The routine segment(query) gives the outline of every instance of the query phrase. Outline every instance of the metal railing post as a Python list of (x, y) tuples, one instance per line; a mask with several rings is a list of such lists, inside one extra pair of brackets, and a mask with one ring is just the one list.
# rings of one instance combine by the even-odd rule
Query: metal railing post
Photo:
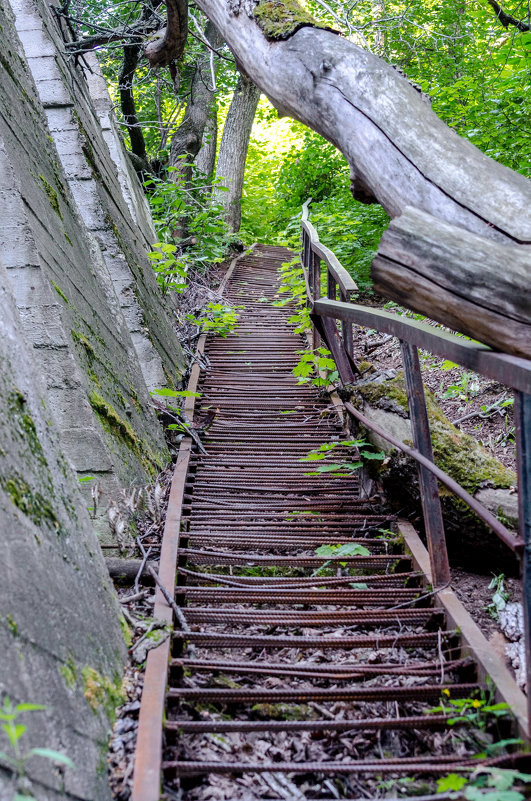
[[(311, 266), (311, 272), (313, 276), (312, 281), (314, 300), (321, 298), (321, 260), (319, 256), (311, 250), (311, 246), (310, 244)], [(321, 337), (315, 326), (312, 326), (313, 337), (312, 342), (314, 350), (321, 345)]]
[[(437, 478), (422, 465), (418, 464), (419, 486), (434, 587), (440, 587), (450, 582), (450, 573)], [(402, 340), (400, 341), (404, 365), (405, 380), (414, 447), (424, 456), (433, 462), (433, 452), (420, 365), (417, 348)]]
[(309, 256), (311, 252), (309, 238), (306, 232), (303, 229), (302, 234), (302, 262), (307, 275), (308, 281), (309, 286), (312, 299), (315, 299), (315, 294), (313, 284), (313, 280), (312, 271), (308, 269), (309, 260)]
[[(344, 320), (342, 322), (342, 332), (345, 348), (351, 358), (353, 355), (353, 336), (352, 323)], [(340, 300), (343, 302), (350, 302), (350, 292), (344, 290), (340, 287)]]
[(327, 296), (329, 299), (336, 300), (337, 288), (337, 284), (329, 269), (327, 271)]
[(529, 733), (531, 736), (531, 395), (521, 392), (515, 392), (515, 419), (517, 454), (518, 488), (519, 520), (520, 533), (524, 543), (522, 558), (522, 597), (524, 617), (528, 716)]

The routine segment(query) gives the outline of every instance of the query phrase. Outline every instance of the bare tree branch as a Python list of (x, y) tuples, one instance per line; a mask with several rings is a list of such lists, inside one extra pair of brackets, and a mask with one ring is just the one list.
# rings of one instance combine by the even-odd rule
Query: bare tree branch
[(507, 28), (511, 25), (517, 28), (521, 32), (526, 32), (531, 30), (530, 24), (516, 18), (503, 10), (502, 6), (495, 1), (497, 0), (487, 0), (488, 4), (493, 8), (497, 18), (504, 27)]
[(144, 53), (148, 60), (151, 68), (157, 68), (168, 66), (180, 57), (184, 51), (186, 44), (188, 28), (188, 0), (166, 0), (167, 12), (167, 26), (157, 34), (155, 40), (148, 43), (144, 49)]

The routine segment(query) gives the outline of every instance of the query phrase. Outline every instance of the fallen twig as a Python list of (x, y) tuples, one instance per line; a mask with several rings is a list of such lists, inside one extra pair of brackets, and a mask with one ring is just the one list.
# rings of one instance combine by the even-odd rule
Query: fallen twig
[(148, 571), (152, 576), (159, 587), (165, 599), (174, 612), (180, 625), (182, 630), (189, 633), (191, 630), (182, 611), (175, 602), (166, 588), (163, 584), (155, 570), (150, 566), (147, 567)]

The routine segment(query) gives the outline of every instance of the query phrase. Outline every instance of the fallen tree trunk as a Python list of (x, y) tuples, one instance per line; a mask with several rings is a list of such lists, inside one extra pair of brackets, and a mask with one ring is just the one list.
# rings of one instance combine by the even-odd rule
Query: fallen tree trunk
[[(198, 0), (198, 5), (214, 23), (234, 53), (238, 62), (282, 114), (289, 114), (317, 131), (340, 149), (350, 163), (353, 197), (366, 202), (379, 202), (393, 218), (402, 214), (408, 205), (424, 210), (435, 218), (484, 237), (488, 262), (488, 242), (517, 245), (531, 245), (531, 181), (491, 160), (469, 142), (461, 138), (436, 116), (422, 94), (390, 65), (331, 31), (318, 28), (314, 20), (292, 0), (288, 3), (247, 0)], [(425, 296), (418, 296), (416, 306), (420, 312), (432, 314), (425, 306)], [(482, 278), (475, 272), (466, 290), (466, 297)], [(481, 339), (473, 323), (469, 332), (474, 338)], [(513, 263), (507, 263), (504, 272), (513, 272)], [(407, 294), (407, 305), (412, 305), (414, 296)]]
[(403, 214), (392, 222), (382, 238), (377, 255), (372, 265), (372, 275), (376, 291), (470, 336), (505, 352), (531, 358), (531, 252), (522, 247), (502, 245), (442, 222), (417, 209), (407, 208)]
[[(105, 561), (109, 575), (113, 579), (115, 583), (127, 585), (133, 584), (137, 576), (142, 565), (142, 560), (136, 559), (128, 559), (116, 557), (106, 557)], [(158, 562), (147, 562), (142, 569), (141, 579), (142, 583), (152, 584), (153, 582), (149, 572), (149, 567), (154, 566), (158, 569)]]
[[(238, 0), (198, 0), (198, 5), (214, 23), (248, 75), (268, 96), (281, 113), (289, 114), (316, 130), (342, 151), (352, 168), (354, 195), (375, 199), (395, 218), (409, 204), (491, 239), (531, 244), (531, 219), (524, 212), (531, 206), (531, 181), (491, 160), (470, 143), (459, 136), (437, 117), (420, 92), (389, 64), (334, 33), (316, 27), (309, 16), (297, 18), (292, 4), (260, 2), (249, 15), (250, 9), (241, 9)], [(276, 14), (277, 24), (270, 24), (269, 14)]]

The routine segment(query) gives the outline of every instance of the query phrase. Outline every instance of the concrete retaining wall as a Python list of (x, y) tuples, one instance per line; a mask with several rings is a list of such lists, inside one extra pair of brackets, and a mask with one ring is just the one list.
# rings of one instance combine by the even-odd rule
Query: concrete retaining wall
[[(44, 704), (47, 710), (22, 712), (19, 722), (28, 726), (19, 743), (23, 754), (36, 745), (67, 753), (77, 767), (62, 774), (49, 761), (35, 756), (26, 762), (34, 796), (45, 801), (66, 798), (105, 801), (109, 798), (105, 759), (112, 709), (118, 700), (125, 646), (116, 599), (105, 568), (95, 530), (108, 537), (104, 519), (89, 519), (90, 487), (97, 480), (107, 495), (135, 484), (145, 484), (169, 459), (160, 426), (149, 404), (149, 388), (180, 384), (183, 360), (171, 323), (171, 309), (164, 304), (146, 256), (155, 236), (142, 190), (129, 164), (98, 69), (86, 76), (65, 54), (51, 9), (41, 0), (0, 0), (0, 524), (2, 581), (0, 585), (0, 702)], [(0, 801), (14, 798), (14, 778), (0, 756)], [(0, 751), (10, 751), (4, 732), (0, 728)], [(78, 477), (94, 477), (80, 485)]]

